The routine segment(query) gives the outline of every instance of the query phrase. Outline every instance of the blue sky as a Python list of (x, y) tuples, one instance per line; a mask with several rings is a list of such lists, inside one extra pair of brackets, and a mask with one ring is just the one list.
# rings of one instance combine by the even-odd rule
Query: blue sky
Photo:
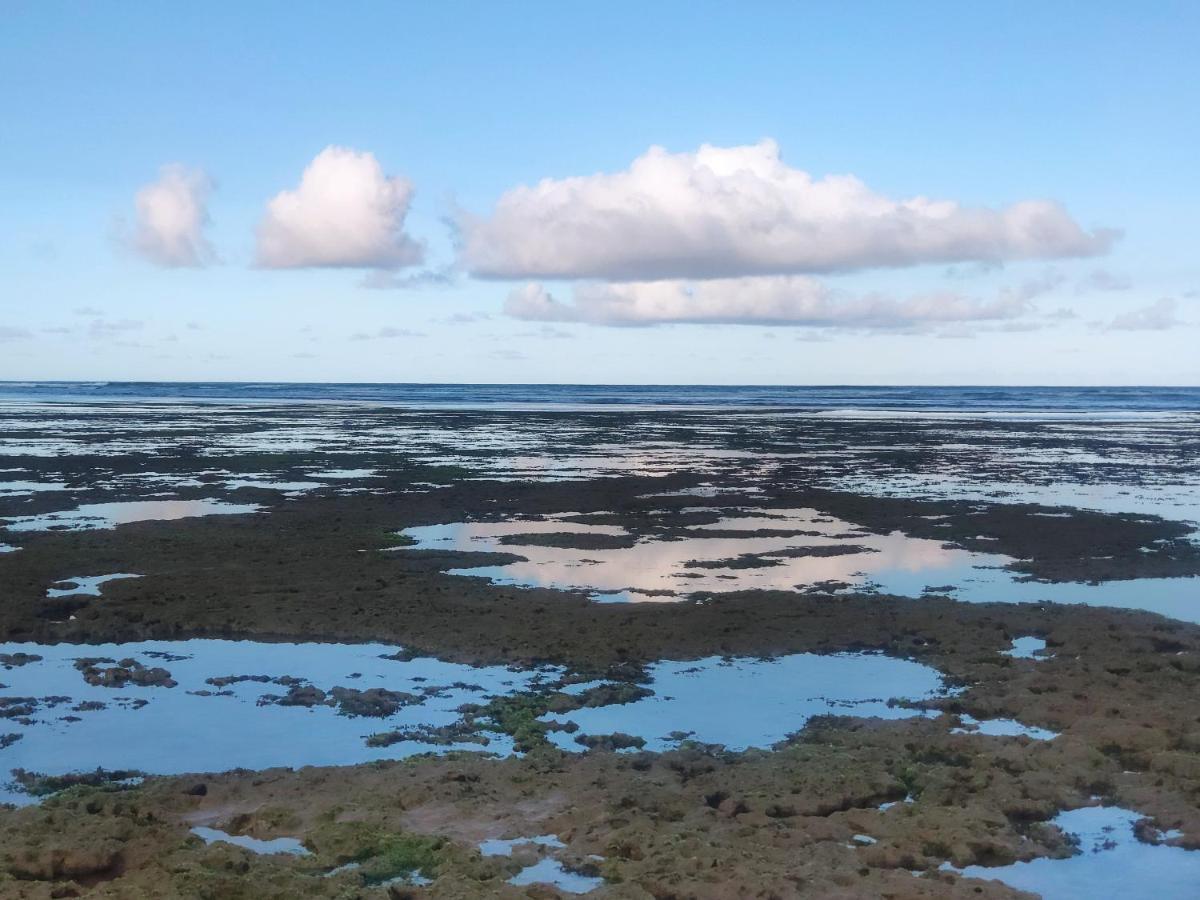
[[(0, 378), (733, 383), (1200, 383), (1200, 263), (1192, 217), (1200, 197), (1200, 66), (1194, 44), (1200, 10), (1194, 3), (1117, 3), (597, 4), (102, 4), (6, 3), (0, 45), (4, 129), (0, 137)], [(937, 219), (898, 265), (895, 238), (863, 210), (919, 196), (951, 202), (985, 217)], [(184, 244), (164, 243), (160, 222), (144, 220), (134, 198), (152, 187), (199, 202), (202, 215), (184, 224)], [(858, 178), (867, 199), (838, 197), (835, 221), (798, 182), (800, 172)], [(686, 189), (621, 175), (657, 145)], [(1026, 201), (1054, 201), (1053, 222), (1017, 233), (1003, 210)], [(375, 216), (317, 196), (321, 172), (340, 196), (362, 191), (394, 231), (380, 232)], [(727, 149), (732, 169), (713, 178), (703, 145)], [(759, 252), (761, 223), (784, 219), (769, 259)], [(748, 183), (739, 173), (757, 160), (767, 173)], [(551, 178), (544, 197), (513, 193)], [(424, 245), (420, 264), (405, 249)]]

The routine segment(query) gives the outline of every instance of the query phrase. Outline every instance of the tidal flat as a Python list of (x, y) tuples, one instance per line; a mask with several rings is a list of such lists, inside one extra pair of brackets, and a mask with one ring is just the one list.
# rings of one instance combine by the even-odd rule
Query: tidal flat
[(1003, 897), (1088, 895), (1187, 897), (1200, 856), (1200, 417), (1190, 413), (1084, 415), (945, 415), (693, 409), (416, 409), (345, 403), (94, 402), (0, 402), (0, 817), (0, 897), (56, 897)]

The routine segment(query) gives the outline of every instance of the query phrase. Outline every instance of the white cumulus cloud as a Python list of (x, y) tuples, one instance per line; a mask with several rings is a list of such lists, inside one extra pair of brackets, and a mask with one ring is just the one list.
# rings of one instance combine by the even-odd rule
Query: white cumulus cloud
[(625, 171), (542, 181), (533, 186), (518, 186), (501, 195), (490, 217), (459, 216), (463, 266), (475, 276), (502, 279), (596, 279), (622, 281), (837, 272), (928, 263), (992, 262), (1089, 256), (1106, 252), (1117, 233), (1108, 230), (1086, 231), (1056, 202), (1029, 199), (998, 209), (966, 207), (952, 201), (915, 197), (898, 201), (874, 192), (853, 175), (832, 175), (818, 179), (783, 162), (776, 142), (765, 140), (755, 145), (724, 148), (704, 145), (695, 153), (674, 153), (653, 146)]
[(331, 145), (317, 155), (304, 171), (297, 189), (281, 191), (269, 202), (257, 232), (257, 263), (266, 268), (340, 267), (349, 268), (394, 269), (422, 262), (423, 247), (403, 231), (413, 191), (411, 183), (402, 177), (388, 177), (373, 154)]
[(547, 322), (573, 322), (617, 326), (644, 326), (674, 323), (710, 323), (888, 330), (940, 324), (1013, 319), (1030, 311), (1030, 299), (1046, 289), (1044, 285), (1032, 282), (1018, 288), (1000, 291), (994, 298), (984, 300), (950, 291), (896, 298), (874, 293), (857, 295), (836, 291), (816, 279), (803, 276), (770, 276), (690, 281), (678, 280), (610, 283), (586, 282), (574, 285), (570, 302), (558, 299), (540, 283), (530, 283), (514, 289), (507, 298), (504, 312), (518, 319)]
[(215, 259), (214, 249), (203, 233), (209, 222), (207, 204), (213, 181), (201, 170), (175, 163), (161, 167), (158, 180), (142, 187), (135, 195), (135, 223), (132, 231), (123, 236), (128, 247), (148, 261), (165, 267), (197, 267), (206, 265)]

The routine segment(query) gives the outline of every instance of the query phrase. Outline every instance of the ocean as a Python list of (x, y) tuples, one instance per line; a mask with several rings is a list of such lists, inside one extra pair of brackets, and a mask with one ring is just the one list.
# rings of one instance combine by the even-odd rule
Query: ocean
[(74, 382), (26, 381), (0, 383), (0, 400), (54, 401), (179, 401), (360, 403), (419, 408), (614, 408), (838, 410), (915, 411), (929, 412), (1174, 413), (1200, 413), (1200, 387), (827, 386), (483, 384), (198, 382)]

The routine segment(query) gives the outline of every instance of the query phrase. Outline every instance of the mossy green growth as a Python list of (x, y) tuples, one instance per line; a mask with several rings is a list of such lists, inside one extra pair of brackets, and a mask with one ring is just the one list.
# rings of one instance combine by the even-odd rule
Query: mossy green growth
[(896, 775), (896, 776), (905, 789), (908, 795), (914, 797), (919, 797), (921, 790), (921, 774), (918, 768), (912, 765), (905, 765)]
[(444, 838), (412, 833), (390, 831), (375, 825), (361, 822), (325, 823), (311, 834), (306, 842), (322, 859), (338, 865), (353, 862), (360, 864), (360, 872), (366, 884), (373, 885), (416, 873), (429, 879), (436, 876), (443, 851), (447, 843)]
[(383, 836), (370, 857), (361, 861), (364, 880), (368, 885), (381, 883), (396, 877), (417, 873), (428, 878), (436, 877), (440, 852), (445, 842), (443, 838), (411, 834), (393, 834)]
[(135, 770), (110, 770), (98, 769), (93, 772), (58, 775), (45, 775), (15, 768), (12, 772), (13, 778), (30, 796), (42, 797), (59, 794), (75, 788), (88, 789), (124, 790), (130, 786), (122, 783), (140, 777), (142, 773)]
[(537, 719), (548, 711), (552, 695), (544, 693), (525, 693), (510, 696), (493, 698), (490, 702), (473, 710), (471, 714), (474, 718), (490, 720), (480, 724), (482, 728), (507, 734), (511, 736), (518, 751), (527, 752), (550, 744), (546, 737), (548, 724)]

